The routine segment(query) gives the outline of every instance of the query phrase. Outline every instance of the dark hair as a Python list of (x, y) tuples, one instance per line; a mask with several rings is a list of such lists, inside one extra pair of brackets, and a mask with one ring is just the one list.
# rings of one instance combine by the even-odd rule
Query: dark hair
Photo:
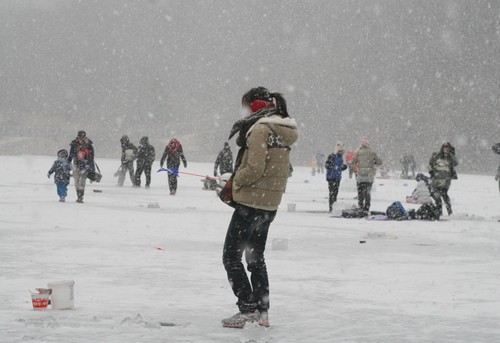
[(272, 102), (274, 98), (278, 114), (284, 117), (289, 117), (287, 110), (287, 106), (286, 101), (281, 93), (270, 93), (268, 89), (264, 87), (257, 87), (253, 88), (244, 94), (242, 98), (242, 106), (250, 106), (254, 100), (260, 100)]
[(80, 130), (79, 132), (78, 130), (77, 137), (83, 138), (86, 137), (86, 132), (82, 130)]
[(283, 117), (289, 117), (289, 115), (287, 111), (287, 106), (286, 101), (281, 93), (271, 93), (270, 96), (275, 99), (276, 106), (279, 114)]

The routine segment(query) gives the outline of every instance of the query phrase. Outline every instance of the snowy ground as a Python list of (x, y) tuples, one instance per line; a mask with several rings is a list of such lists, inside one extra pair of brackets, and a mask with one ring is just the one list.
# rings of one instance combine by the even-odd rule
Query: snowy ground
[[(154, 174), (151, 190), (131, 188), (129, 179), (124, 188), (118, 188), (113, 174), (119, 163), (114, 160), (98, 160), (104, 177), (101, 183), (88, 185), (84, 204), (75, 203), (75, 191), (71, 184), (67, 203), (58, 203), (55, 186), (45, 175), (56, 157), (0, 156), (2, 168), (0, 182), (0, 342), (403, 342), (500, 342), (500, 210), (500, 196), (493, 176), (459, 175), (450, 192), (455, 213), (449, 220), (437, 222), (412, 221), (396, 222), (333, 218), (327, 213), (327, 186), (323, 175), (312, 177), (308, 168), (296, 167), (275, 222), (271, 226), (266, 254), (271, 286), (270, 329), (250, 325), (243, 330), (222, 328), (219, 320), (236, 312), (235, 299), (229, 287), (221, 260), (223, 242), (232, 211), (215, 197), (214, 192), (202, 190), (200, 179), (192, 176), (181, 176), (177, 197), (169, 196), (165, 173)], [(75, 309), (33, 311), (28, 290), (59, 280), (75, 280)], [(372, 209), (384, 211), (392, 201), (401, 200), (413, 190), (414, 181), (376, 180)], [(348, 208), (355, 202), (354, 182), (344, 176), (336, 209)], [(190, 163), (187, 172), (211, 174), (212, 164)], [(272, 250), (273, 239), (287, 239), (289, 245), (286, 251)], [(287, 212), (288, 203), (296, 203), (296, 212)], [(160, 327), (160, 321), (174, 325)], [(147, 208), (157, 202), (160, 208)]]

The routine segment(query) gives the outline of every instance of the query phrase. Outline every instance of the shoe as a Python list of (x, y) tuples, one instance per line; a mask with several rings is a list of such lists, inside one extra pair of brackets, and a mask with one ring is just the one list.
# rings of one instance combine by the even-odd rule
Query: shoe
[(259, 325), (262, 326), (266, 327), (270, 327), (270, 325), (268, 317), (268, 312), (261, 312), (260, 314), (260, 318), (258, 322)]
[(83, 202), (84, 191), (82, 190), (77, 190), (77, 198), (76, 202), (80, 203), (84, 203)]
[(146, 185), (145, 188), (148, 189), (151, 187), (148, 185)]
[(170, 195), (175, 196), (176, 194), (176, 192), (175, 191), (171, 191), (170, 194)]
[(255, 312), (247, 312), (245, 313), (239, 312), (232, 316), (233, 317), (226, 318), (221, 321), (223, 326), (223, 327), (236, 328), (243, 328), (247, 322), (255, 322), (259, 321), (260, 317), (258, 311), (253, 311)]
[(62, 196), (59, 200), (59, 202), (65, 202), (65, 198), (63, 197)]

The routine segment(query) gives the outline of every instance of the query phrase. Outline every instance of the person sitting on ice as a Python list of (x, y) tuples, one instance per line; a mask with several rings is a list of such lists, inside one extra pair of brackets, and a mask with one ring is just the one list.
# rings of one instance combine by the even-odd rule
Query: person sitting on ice
[(411, 196), (407, 196), (406, 198), (406, 202), (409, 203), (419, 204), (432, 203), (432, 198), (427, 185), (426, 184), (423, 180), (417, 181), (417, 185)]

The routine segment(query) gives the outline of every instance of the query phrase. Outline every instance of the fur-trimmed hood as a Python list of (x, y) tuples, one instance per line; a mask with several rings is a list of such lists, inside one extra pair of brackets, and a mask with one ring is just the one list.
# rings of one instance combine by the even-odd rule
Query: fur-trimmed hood
[(280, 136), (282, 141), (285, 145), (290, 146), (294, 144), (298, 137), (297, 126), (296, 120), (292, 118), (288, 117), (282, 117), (279, 115), (273, 115), (268, 117), (264, 117), (260, 119), (250, 128), (246, 134), (247, 138), (249, 135), (256, 126), (260, 124), (264, 124), (270, 127), (270, 128), (276, 135)]

